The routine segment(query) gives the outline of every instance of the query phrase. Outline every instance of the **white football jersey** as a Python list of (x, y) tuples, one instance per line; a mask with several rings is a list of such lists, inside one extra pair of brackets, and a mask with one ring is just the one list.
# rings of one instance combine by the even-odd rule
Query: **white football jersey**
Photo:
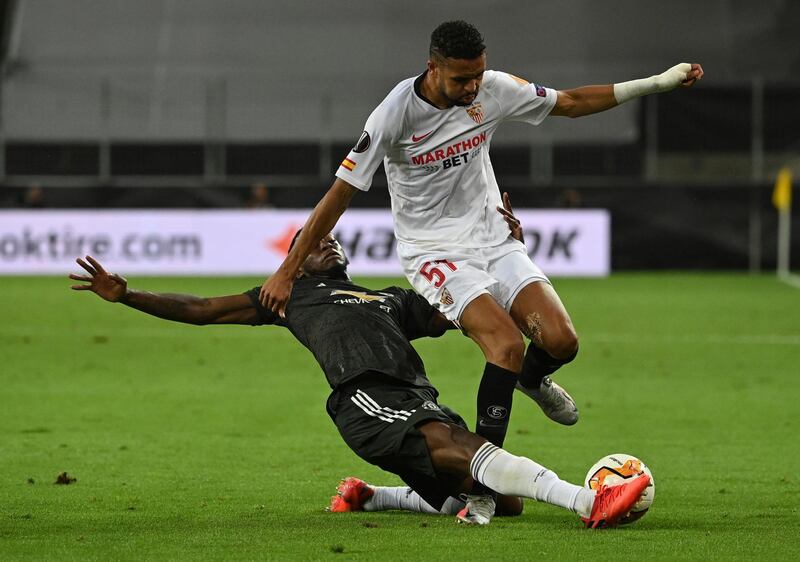
[(509, 228), (495, 207), (503, 205), (489, 156), (489, 149), (494, 132), (503, 121), (522, 121), (538, 126), (556, 104), (557, 92), (525, 81), (504, 72), (486, 71), (478, 95), (471, 105), (438, 109), (419, 95), (415, 85), (422, 77), (409, 78), (399, 83), (369, 116), (360, 139), (337, 170), (336, 176), (362, 190), (368, 190), (380, 161), (384, 161), (397, 240), (401, 242), (424, 248), (458, 245), (470, 248), (492, 246), (502, 242), (509, 236)]

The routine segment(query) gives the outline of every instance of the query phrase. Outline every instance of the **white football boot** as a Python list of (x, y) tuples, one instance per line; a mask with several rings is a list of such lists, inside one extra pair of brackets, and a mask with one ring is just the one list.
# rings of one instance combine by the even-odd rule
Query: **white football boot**
[(578, 420), (579, 415), (578, 410), (572, 397), (559, 385), (552, 381), (549, 376), (545, 376), (542, 381), (538, 389), (531, 389), (523, 386), (517, 381), (516, 388), (534, 400), (548, 417), (554, 421), (564, 425), (574, 425)]
[(464, 508), (457, 513), (457, 522), (472, 525), (488, 525), (495, 511), (496, 503), (495, 499), (491, 494), (479, 495), (464, 494), (462, 497), (466, 504)]

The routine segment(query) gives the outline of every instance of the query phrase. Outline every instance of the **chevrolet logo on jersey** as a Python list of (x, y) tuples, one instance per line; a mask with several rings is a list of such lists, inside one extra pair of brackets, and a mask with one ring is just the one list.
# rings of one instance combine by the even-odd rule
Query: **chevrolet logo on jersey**
[(335, 290), (331, 292), (331, 296), (340, 295), (344, 295), (352, 297), (363, 303), (368, 302), (378, 302), (383, 303), (389, 295), (385, 294), (373, 295), (358, 291), (340, 290)]

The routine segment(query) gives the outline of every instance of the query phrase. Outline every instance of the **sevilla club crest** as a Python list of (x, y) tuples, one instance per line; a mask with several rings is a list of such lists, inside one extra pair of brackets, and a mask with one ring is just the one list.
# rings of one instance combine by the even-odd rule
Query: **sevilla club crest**
[(470, 118), (478, 124), (482, 124), (481, 123), (484, 117), (482, 107), (480, 102), (478, 102), (466, 109), (466, 111)]

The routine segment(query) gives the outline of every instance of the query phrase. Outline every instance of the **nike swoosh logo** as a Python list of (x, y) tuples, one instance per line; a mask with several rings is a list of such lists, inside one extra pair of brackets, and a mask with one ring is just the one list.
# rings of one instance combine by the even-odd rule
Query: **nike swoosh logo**
[(432, 131), (420, 136), (412, 135), (412, 142), (416, 143), (424, 139), (430, 135), (434, 131)]

